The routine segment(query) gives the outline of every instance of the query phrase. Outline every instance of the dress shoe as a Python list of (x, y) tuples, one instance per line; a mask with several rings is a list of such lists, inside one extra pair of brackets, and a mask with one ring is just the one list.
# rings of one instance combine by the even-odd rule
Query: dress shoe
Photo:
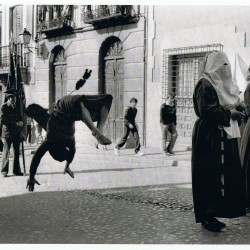
[(21, 172), (17, 172), (19, 173), (14, 173), (15, 176), (21, 176), (25, 175)]
[(222, 222), (215, 218), (213, 218), (214, 222), (215, 220), (221, 228), (225, 228), (226, 226), (226, 224)]
[(175, 153), (171, 150), (167, 149), (167, 152), (171, 155), (175, 155)]
[(208, 230), (212, 232), (221, 232), (222, 226), (217, 219), (213, 218), (211, 219), (204, 219), (201, 224), (202, 224), (203, 227)]

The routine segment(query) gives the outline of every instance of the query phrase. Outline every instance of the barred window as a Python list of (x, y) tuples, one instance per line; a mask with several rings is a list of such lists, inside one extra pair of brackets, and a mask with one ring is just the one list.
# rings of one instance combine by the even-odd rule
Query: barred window
[(182, 143), (191, 144), (191, 137), (193, 125), (196, 119), (193, 108), (193, 102), (192, 98), (195, 85), (198, 80), (198, 67), (200, 62), (201, 62), (208, 51), (216, 50), (221, 51), (223, 50), (223, 46), (220, 44), (214, 44), (208, 45), (189, 47), (170, 49), (163, 50), (163, 58), (162, 93), (162, 99), (166, 99), (167, 95), (170, 93), (174, 95), (177, 109), (177, 127), (178, 133), (181, 138)]
[(162, 89), (163, 87), (162, 95), (162, 99), (166, 99), (167, 93), (172, 93), (179, 96), (188, 96), (192, 95), (194, 87), (198, 79), (198, 68), (199, 62), (203, 59), (205, 55), (208, 51), (217, 50), (222, 51), (224, 47), (220, 44), (215, 44), (211, 45), (208, 45), (189, 47), (171, 49), (167, 49), (163, 51), (163, 70)]

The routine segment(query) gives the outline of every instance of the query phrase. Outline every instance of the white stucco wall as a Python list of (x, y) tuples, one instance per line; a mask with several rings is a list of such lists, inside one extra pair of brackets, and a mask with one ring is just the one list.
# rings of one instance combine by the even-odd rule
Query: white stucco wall
[[(138, 100), (138, 107), (137, 121), (139, 126), (141, 137), (142, 135), (143, 109), (143, 98), (144, 70), (143, 62), (144, 58), (144, 42), (143, 21), (136, 24), (125, 25), (96, 30), (90, 30), (86, 32), (78, 33), (72, 35), (53, 38), (44, 40), (39, 43), (45, 43), (46, 49), (51, 52), (55, 46), (61, 45), (65, 50), (67, 58), (67, 93), (70, 93), (75, 87), (76, 82), (82, 77), (86, 69), (91, 69), (92, 73), (90, 78), (82, 88), (73, 94), (98, 94), (99, 51), (102, 44), (109, 36), (117, 36), (123, 44), (124, 56), (124, 111), (129, 105), (129, 101), (131, 97), (136, 97)], [(49, 66), (50, 54), (49, 54), (47, 59), (36, 59), (35, 66), (34, 85), (31, 84), (27, 90), (29, 98), (28, 103), (38, 103), (44, 107), (48, 107), (49, 99)], [(94, 144), (95, 141), (90, 132), (82, 122), (76, 122), (76, 138), (82, 142), (90, 144)], [(34, 95), (31, 93), (37, 93)]]
[(148, 46), (149, 52), (147, 74), (147, 120), (146, 124), (147, 128), (147, 144), (150, 146), (161, 147), (161, 133), (159, 119), (160, 106), (163, 102), (162, 97), (163, 50), (166, 49), (195, 46), (214, 44), (220, 43), (224, 46), (223, 50), (228, 56), (231, 63), (233, 73), (236, 77), (237, 82), (241, 90), (244, 91), (246, 85), (245, 81), (245, 77), (242, 73), (242, 68), (239, 62), (239, 57), (243, 59), (247, 66), (250, 64), (249, 41), (250, 27), (249, 29), (250, 18), (248, 14), (250, 10), (249, 6), (240, 7), (234, 6), (224, 8), (220, 6), (151, 6), (149, 11)]

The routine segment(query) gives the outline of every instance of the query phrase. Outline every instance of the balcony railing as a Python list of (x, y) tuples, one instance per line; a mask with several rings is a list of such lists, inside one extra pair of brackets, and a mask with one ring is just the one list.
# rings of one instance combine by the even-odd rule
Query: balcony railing
[(41, 5), (37, 6), (37, 31), (40, 32), (44, 33), (48, 36), (53, 36), (62, 35), (69, 32), (73, 30), (73, 19), (72, 21), (73, 15), (73, 5)]
[[(10, 64), (10, 47), (8, 46), (0, 46), (0, 73), (3, 74), (7, 73), (9, 72)], [(27, 68), (29, 63), (28, 59), (28, 55), (26, 54), (25, 53), (24, 45), (22, 44), (17, 44), (15, 45), (16, 47), (17, 59), (20, 66), (20, 68)]]
[(47, 21), (42, 21), (42, 22), (37, 24), (37, 29), (38, 31), (47, 32), (45, 31), (60, 29), (66, 27), (71, 27), (71, 16), (62, 16), (62, 17)]
[(102, 23), (103, 24), (107, 23), (111, 23), (114, 25), (126, 22), (132, 22), (137, 20), (137, 16), (134, 10), (132, 5), (100, 5), (94, 9), (92, 10), (90, 5), (88, 5), (86, 9), (82, 14), (82, 21), (85, 23), (93, 24), (93, 25)]

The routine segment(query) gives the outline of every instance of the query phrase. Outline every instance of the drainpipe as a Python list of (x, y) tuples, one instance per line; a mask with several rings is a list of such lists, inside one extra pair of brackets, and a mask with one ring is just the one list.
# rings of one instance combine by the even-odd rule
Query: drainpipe
[(148, 28), (147, 24), (148, 12), (148, 7), (146, 6), (145, 5), (146, 11), (145, 10), (146, 16), (143, 16), (144, 20), (144, 60), (144, 76), (143, 93), (144, 93), (143, 98), (143, 146), (146, 146), (146, 121), (147, 121), (146, 117), (147, 113), (146, 114), (147, 106), (147, 59), (148, 53), (147, 42)]

